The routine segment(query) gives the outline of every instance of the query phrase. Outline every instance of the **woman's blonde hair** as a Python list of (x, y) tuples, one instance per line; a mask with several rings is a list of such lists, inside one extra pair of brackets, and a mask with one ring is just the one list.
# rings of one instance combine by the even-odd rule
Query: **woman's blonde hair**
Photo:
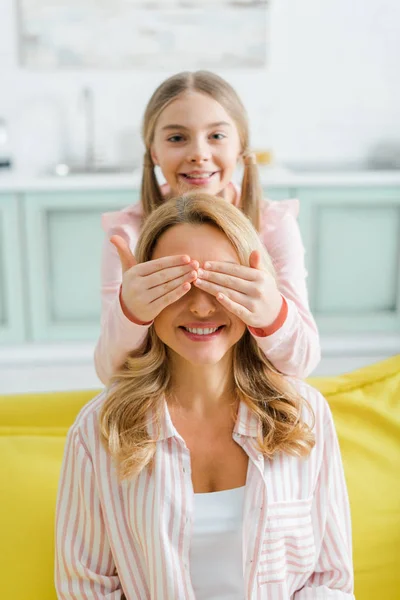
[[(169, 348), (158, 338), (152, 325), (148, 336), (139, 349), (131, 352), (122, 368), (115, 374), (100, 415), (100, 430), (105, 444), (118, 466), (121, 479), (137, 474), (152, 461), (157, 441), (149, 436), (148, 425), (150, 418), (157, 428), (160, 424), (165, 399), (171, 391)], [(302, 413), (305, 402), (292, 387), (284, 376), (271, 365), (247, 329), (245, 333), (234, 347), (232, 365), (236, 399), (243, 400), (257, 416), (261, 424), (261, 434), (258, 440), (260, 451), (269, 458), (279, 451), (302, 456), (308, 454), (314, 444), (314, 437), (310, 427), (302, 420)], [(139, 263), (151, 260), (156, 245), (163, 233), (179, 224), (212, 225), (224, 233), (237, 253), (241, 264), (249, 266), (249, 256), (253, 249), (261, 252), (262, 268), (274, 275), (271, 261), (250, 221), (239, 210), (223, 199), (200, 193), (188, 193), (165, 202), (151, 214), (145, 223), (136, 246), (135, 255)]]
[(251, 221), (256, 229), (259, 230), (262, 193), (258, 169), (254, 155), (249, 151), (249, 129), (246, 111), (239, 97), (230, 84), (214, 73), (207, 71), (197, 71), (195, 72), (181, 72), (167, 79), (156, 89), (146, 107), (142, 127), (142, 135), (146, 150), (144, 158), (141, 194), (141, 198), (143, 206), (144, 218), (148, 217), (152, 211), (162, 204), (165, 200), (158, 183), (151, 154), (151, 148), (154, 138), (154, 134), (157, 121), (162, 112), (169, 104), (187, 91), (195, 91), (209, 96), (221, 104), (234, 121), (238, 131), (244, 163), (244, 170), (239, 207)]

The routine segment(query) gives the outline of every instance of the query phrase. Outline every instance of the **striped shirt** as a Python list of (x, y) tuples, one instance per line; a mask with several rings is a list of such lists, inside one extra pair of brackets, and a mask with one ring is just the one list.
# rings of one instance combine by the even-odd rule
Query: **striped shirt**
[[(156, 600), (195, 600), (190, 574), (190, 553), (194, 498), (189, 452), (182, 438), (173, 426), (166, 403), (156, 448), (153, 470), (145, 469), (137, 476), (119, 483), (113, 461), (101, 442), (99, 432), (99, 413), (108, 391), (104, 391), (83, 408), (68, 434), (58, 494), (56, 525), (56, 588), (59, 599)], [(349, 504), (338, 443), (329, 407), (318, 391), (302, 382), (295, 382), (295, 387), (310, 403), (316, 418), (314, 429), (316, 444), (308, 457), (302, 459), (281, 453), (269, 461), (257, 449), (258, 418), (241, 402), (232, 437), (244, 450), (249, 458), (243, 513), (243, 568), (246, 600), (353, 600), (354, 596)], [(149, 434), (155, 435), (149, 420)], [(311, 419), (305, 408), (304, 420)]]

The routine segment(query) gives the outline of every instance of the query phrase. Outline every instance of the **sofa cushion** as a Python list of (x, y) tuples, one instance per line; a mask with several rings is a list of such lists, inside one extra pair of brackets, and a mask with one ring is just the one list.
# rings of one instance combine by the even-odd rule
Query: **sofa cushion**
[(81, 407), (98, 393), (91, 391), (87, 392), (31, 394), (0, 397), (0, 567), (2, 582), (1, 598), (17, 600), (56, 600), (56, 595), (53, 581), (54, 563), (54, 513), (59, 474), (63, 455), (66, 434)]
[[(352, 511), (354, 558), (357, 600), (399, 600), (400, 586), (400, 355), (381, 363), (338, 377), (309, 379), (310, 383), (321, 390), (330, 403), (338, 432), (344, 464)], [(57, 600), (53, 582), (54, 548), (54, 513), (58, 482), (66, 434), (82, 406), (99, 392), (87, 391), (0, 396), (0, 567), (2, 583), (2, 597), (14, 600)]]
[(355, 594), (357, 600), (400, 600), (400, 355), (379, 363), (338, 377), (309, 379), (310, 383), (319, 389), (329, 402), (334, 418), (340, 444), (351, 508), (355, 578)]

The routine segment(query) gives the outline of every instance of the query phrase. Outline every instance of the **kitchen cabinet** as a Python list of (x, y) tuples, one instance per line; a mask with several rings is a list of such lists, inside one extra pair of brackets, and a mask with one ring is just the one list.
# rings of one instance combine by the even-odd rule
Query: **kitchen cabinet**
[(101, 254), (104, 232), (101, 227), (101, 213), (122, 208), (136, 199), (136, 193), (125, 191), (106, 192), (98, 191), (68, 191), (70, 192), (27, 193), (24, 198), (24, 211), (26, 231), (28, 286), (30, 299), (28, 316), (31, 327), (32, 341), (67, 340), (92, 340), (97, 336), (100, 318), (100, 274)]
[(26, 288), (24, 276), (24, 243), (18, 194), (0, 194), (0, 342), (16, 343), (21, 342), (26, 338), (27, 331), (24, 307), (27, 300), (26, 295)]
[[(109, 180), (103, 185), (98, 180), (84, 184), (76, 180), (63, 184), (50, 180), (44, 183), (29, 182), (12, 190), (0, 190), (0, 344), (27, 342), (94, 342), (98, 336), (100, 324), (100, 277), (101, 251), (104, 235), (101, 225), (101, 213), (116, 210), (138, 201), (140, 184), (125, 180)], [(386, 181), (375, 176), (370, 185), (361, 173), (353, 178), (294, 177), (262, 183), (267, 198), (279, 200), (296, 197), (300, 200), (299, 224), (304, 242), (310, 304), (322, 336), (400, 334), (400, 178)]]
[(335, 187), (329, 188), (306, 187), (298, 189), (297, 194), (301, 206), (299, 221), (306, 250), (306, 261), (308, 272), (308, 287), (310, 304), (321, 334), (360, 333), (389, 333), (400, 332), (400, 187)]

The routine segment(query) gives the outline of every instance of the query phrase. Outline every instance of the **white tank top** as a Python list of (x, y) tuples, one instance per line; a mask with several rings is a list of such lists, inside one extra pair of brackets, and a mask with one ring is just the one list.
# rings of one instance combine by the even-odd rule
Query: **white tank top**
[(242, 549), (242, 530), (244, 493), (245, 487), (218, 492), (194, 494), (194, 517), (193, 532), (190, 553), (190, 567), (192, 583), (195, 593), (196, 600), (245, 600)]

